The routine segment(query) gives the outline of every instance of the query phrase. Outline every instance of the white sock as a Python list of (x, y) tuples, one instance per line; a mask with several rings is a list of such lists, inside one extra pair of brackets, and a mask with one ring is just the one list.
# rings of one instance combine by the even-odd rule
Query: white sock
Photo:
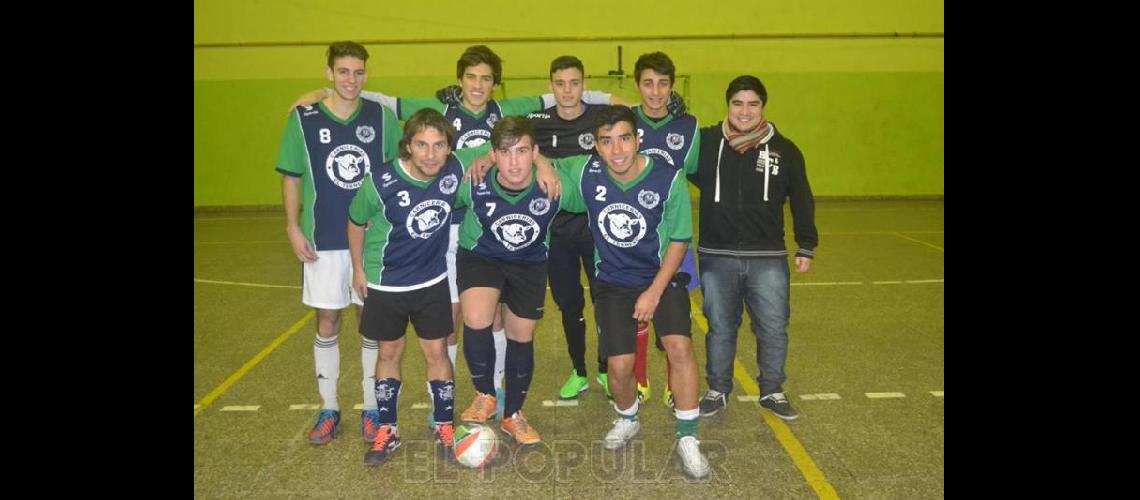
[(339, 350), (338, 335), (326, 338), (316, 335), (314, 342), (314, 352), (315, 366), (319, 393), (322, 399), (322, 409), (339, 410), (337, 399), (337, 384), (339, 376), (339, 365), (340, 359)]
[(362, 345), (361, 354), (362, 370), (363, 410), (374, 410), (378, 409), (375, 393), (375, 373), (378, 356), (378, 342), (373, 340), (361, 336)]
[(502, 382), (505, 372), (505, 363), (507, 344), (505, 329), (501, 329), (492, 332), (495, 346), (495, 360), (494, 385), (497, 390), (502, 388)]
[[(616, 412), (620, 415), (627, 417), (633, 417), (637, 415), (639, 410), (639, 401), (635, 398), (633, 403), (631, 407), (624, 410), (619, 409), (615, 401), (613, 405)], [(698, 413), (699, 416), (699, 410)]]
[(685, 410), (675, 409), (675, 415), (676, 419), (681, 420), (693, 420), (698, 418), (700, 414), (699, 408), (695, 408), (690, 410)]
[(458, 345), (448, 345), (447, 348), (448, 354), (452, 367), (454, 375), (455, 370), (457, 355), (457, 351)]

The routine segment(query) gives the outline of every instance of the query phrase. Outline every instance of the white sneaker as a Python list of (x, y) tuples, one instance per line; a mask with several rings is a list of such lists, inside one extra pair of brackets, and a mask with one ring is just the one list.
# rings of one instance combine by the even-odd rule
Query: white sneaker
[(678, 453), (682, 459), (683, 467), (686, 473), (695, 478), (703, 478), (707, 476), (709, 472), (709, 465), (707, 459), (701, 452), (699, 446), (700, 442), (693, 436), (684, 436), (678, 440)]
[(640, 428), (640, 422), (624, 418), (619, 418), (614, 421), (614, 427), (605, 435), (605, 448), (611, 450), (615, 450), (622, 447), (633, 437), (637, 434)]

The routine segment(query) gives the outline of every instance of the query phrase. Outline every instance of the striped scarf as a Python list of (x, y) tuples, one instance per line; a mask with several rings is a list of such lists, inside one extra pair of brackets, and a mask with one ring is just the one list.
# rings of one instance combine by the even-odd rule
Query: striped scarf
[(728, 140), (730, 145), (740, 154), (744, 154), (747, 150), (757, 146), (770, 138), (771, 126), (769, 122), (765, 119), (760, 122), (751, 132), (738, 132), (730, 124), (727, 118), (722, 123), (722, 131), (724, 135)]

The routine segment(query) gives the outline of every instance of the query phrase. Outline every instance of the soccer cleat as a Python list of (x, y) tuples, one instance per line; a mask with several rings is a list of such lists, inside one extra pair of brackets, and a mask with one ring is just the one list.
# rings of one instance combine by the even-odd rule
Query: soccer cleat
[(398, 428), (393, 424), (386, 424), (381, 426), (377, 431), (377, 436), (371, 447), (366, 453), (364, 459), (364, 465), (371, 467), (376, 467), (381, 465), (390, 458), (393, 453), (401, 444)]
[(361, 414), (361, 428), (363, 440), (370, 443), (375, 441), (377, 431), (380, 426), (380, 413), (378, 409), (372, 410), (364, 410)]
[(652, 392), (647, 379), (646, 385), (637, 384), (637, 396), (640, 401), (646, 401), (651, 398)]
[(612, 399), (612, 394), (610, 389), (608, 386), (608, 373), (601, 373), (596, 376), (595, 380), (604, 390), (607, 398)]
[(340, 412), (337, 410), (321, 410), (318, 414), (317, 422), (308, 434), (308, 441), (314, 445), (322, 445), (331, 441), (336, 436), (335, 432), (340, 420)]
[(667, 388), (663, 395), (663, 402), (667, 407), (671, 408), (675, 408), (675, 405), (673, 396), (673, 392)]
[(687, 474), (695, 478), (702, 478), (707, 476), (709, 472), (709, 465), (707, 459), (701, 452), (699, 446), (700, 442), (693, 436), (684, 436), (679, 439), (677, 443), (678, 453), (682, 461), (683, 468)]
[(501, 429), (515, 440), (520, 445), (529, 445), (539, 443), (541, 439), (538, 433), (530, 426), (521, 410), (519, 410), (514, 416), (502, 419)]
[(606, 434), (604, 445), (606, 449), (615, 450), (622, 447), (633, 437), (637, 434), (640, 428), (639, 421), (620, 417), (614, 421), (614, 427)]
[(476, 392), (476, 395), (470, 406), (462, 413), (461, 418), (462, 422), (478, 423), (485, 424), (488, 418), (493, 417), (497, 411), (497, 401), (495, 396)]
[(712, 416), (726, 407), (726, 395), (718, 391), (710, 389), (703, 398), (699, 401), (700, 417), (706, 417)]
[(785, 420), (793, 420), (798, 418), (798, 414), (785, 397), (783, 392), (765, 395), (759, 399), (759, 405), (773, 412), (778, 417)]
[(588, 378), (583, 376), (578, 376), (576, 371), (573, 369), (570, 375), (560, 390), (559, 397), (562, 399), (572, 399), (577, 398), (580, 393), (585, 392), (588, 388)]
[(442, 446), (445, 458), (450, 459), (454, 459), (453, 442), (454, 444), (454, 425), (451, 423), (441, 423), (436, 426), (433, 432), (436, 442)]

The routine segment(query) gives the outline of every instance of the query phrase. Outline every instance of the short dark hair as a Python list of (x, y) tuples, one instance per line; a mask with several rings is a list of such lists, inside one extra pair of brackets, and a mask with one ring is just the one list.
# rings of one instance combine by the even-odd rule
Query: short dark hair
[(553, 74), (557, 71), (572, 68), (576, 68), (584, 75), (585, 73), (583, 63), (577, 57), (570, 55), (564, 55), (554, 59), (550, 65), (550, 76), (553, 77)]
[(764, 105), (766, 105), (768, 98), (766, 89), (762, 83), (757, 77), (750, 75), (742, 75), (731, 81), (726, 91), (726, 103), (730, 102), (733, 95), (740, 91), (751, 90), (757, 94)]
[(423, 108), (412, 115), (412, 116), (406, 123), (404, 127), (403, 135), (398, 144), (400, 158), (406, 160), (410, 159), (411, 155), (408, 148), (415, 134), (428, 128), (435, 128), (446, 136), (446, 141), (450, 148), (454, 142), (456, 132), (450, 123), (437, 110), (430, 108)]
[(671, 83), (675, 82), (675, 67), (672, 61), (667, 55), (659, 51), (641, 55), (635, 63), (634, 74), (637, 81), (639, 83), (641, 74), (645, 69), (651, 69), (659, 74), (668, 76)]
[(532, 123), (527, 119), (521, 116), (508, 116), (498, 121), (493, 128), (490, 137), (491, 147), (497, 149), (501, 147), (510, 147), (526, 136), (530, 136), (532, 145), (535, 144), (535, 129)]
[(496, 85), (501, 84), (502, 64), (501, 58), (490, 49), (484, 45), (475, 45), (467, 48), (457, 62), (457, 79), (462, 80), (465, 70), (469, 67), (484, 63), (491, 67), (493, 75), (493, 83)]
[(625, 106), (611, 105), (602, 105), (597, 113), (594, 122), (594, 130), (596, 136), (602, 127), (612, 126), (619, 122), (624, 121), (629, 123), (632, 131), (637, 129), (636, 118), (631, 108)]
[(339, 58), (349, 56), (358, 58), (366, 62), (369, 57), (367, 50), (361, 45), (355, 42), (349, 41), (338, 41), (330, 44), (327, 50), (327, 64), (330, 69), (334, 68), (335, 61)]

